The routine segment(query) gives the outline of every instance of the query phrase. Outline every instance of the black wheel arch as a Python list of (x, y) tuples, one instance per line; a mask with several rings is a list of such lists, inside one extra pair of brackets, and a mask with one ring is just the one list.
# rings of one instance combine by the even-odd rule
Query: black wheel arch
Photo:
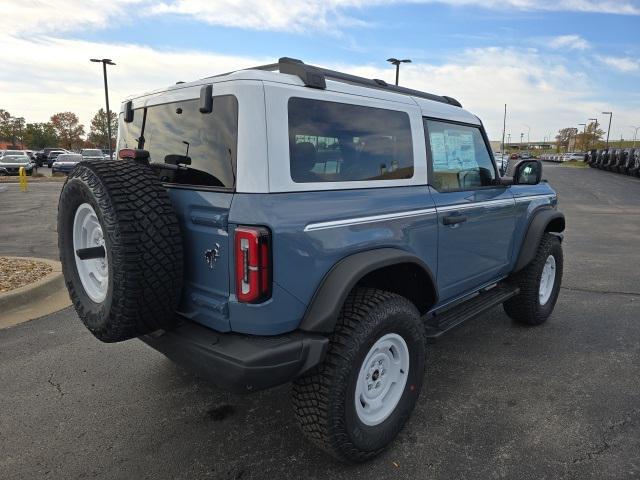
[(533, 260), (543, 235), (548, 232), (552, 233), (561, 234), (565, 229), (565, 218), (563, 213), (551, 208), (544, 208), (534, 212), (523, 240), (513, 272), (520, 271)]
[(333, 332), (341, 309), (349, 293), (357, 286), (380, 288), (404, 296), (414, 303), (420, 312), (424, 313), (439, 300), (435, 277), (428, 265), (415, 255), (401, 249), (388, 247), (369, 250), (349, 255), (338, 262), (325, 276), (316, 291), (306, 311), (299, 328), (304, 331), (327, 333)]

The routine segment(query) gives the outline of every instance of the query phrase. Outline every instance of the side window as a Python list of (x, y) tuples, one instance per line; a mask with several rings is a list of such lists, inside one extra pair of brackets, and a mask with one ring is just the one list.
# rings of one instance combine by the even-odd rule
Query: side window
[(495, 169), (482, 135), (478, 127), (460, 125), (439, 121), (425, 120), (425, 131), (431, 152), (432, 174), (431, 184), (439, 191), (474, 189), (492, 184), (495, 178)]
[(414, 169), (412, 141), (409, 115), (404, 112), (303, 98), (290, 98), (288, 106), (290, 165), (291, 178), (295, 183), (362, 181), (412, 178)]

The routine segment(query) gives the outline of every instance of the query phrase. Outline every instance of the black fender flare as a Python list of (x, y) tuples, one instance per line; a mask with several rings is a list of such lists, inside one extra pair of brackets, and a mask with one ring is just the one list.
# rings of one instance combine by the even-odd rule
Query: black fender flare
[(437, 303), (438, 298), (435, 277), (429, 267), (418, 257), (401, 249), (393, 248), (380, 248), (353, 254), (342, 259), (327, 273), (317, 289), (306, 311), (299, 328), (304, 331), (326, 333), (333, 332), (340, 311), (348, 295), (356, 284), (367, 274), (381, 268), (399, 264), (414, 264), (423, 269), (430, 281), (432, 290), (431, 294)]
[(534, 258), (542, 237), (544, 233), (550, 231), (558, 234), (564, 231), (565, 227), (565, 218), (563, 213), (553, 209), (545, 208), (534, 212), (527, 231), (524, 237), (513, 272), (519, 271), (531, 262)]

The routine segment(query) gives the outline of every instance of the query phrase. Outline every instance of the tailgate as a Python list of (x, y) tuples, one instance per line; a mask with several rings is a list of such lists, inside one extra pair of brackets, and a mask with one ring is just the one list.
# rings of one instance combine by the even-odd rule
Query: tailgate
[(185, 317), (222, 332), (230, 330), (228, 315), (228, 304), (230, 284), (229, 273), (229, 240), (227, 226), (229, 209), (233, 198), (233, 193), (194, 190), (170, 187), (168, 191), (179, 220), (183, 242), (184, 269), (183, 288), (179, 311)]

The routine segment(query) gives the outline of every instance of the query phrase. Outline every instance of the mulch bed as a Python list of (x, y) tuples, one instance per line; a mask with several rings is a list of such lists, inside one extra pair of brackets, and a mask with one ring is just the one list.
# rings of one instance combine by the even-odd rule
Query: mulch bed
[(52, 266), (41, 262), (25, 259), (0, 257), (0, 293), (6, 292), (32, 283), (44, 277), (52, 271)]

